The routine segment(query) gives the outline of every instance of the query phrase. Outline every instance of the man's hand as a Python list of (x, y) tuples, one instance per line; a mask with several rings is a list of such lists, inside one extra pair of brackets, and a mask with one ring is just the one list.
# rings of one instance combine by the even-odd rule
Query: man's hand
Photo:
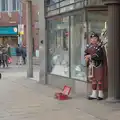
[(85, 59), (91, 59), (91, 55), (87, 55), (86, 54)]

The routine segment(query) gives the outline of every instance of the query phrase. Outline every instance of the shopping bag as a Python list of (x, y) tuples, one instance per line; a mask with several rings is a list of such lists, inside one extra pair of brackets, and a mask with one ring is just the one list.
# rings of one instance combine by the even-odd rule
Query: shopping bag
[(9, 56), (8, 61), (9, 64), (12, 63), (12, 58), (10, 57)]

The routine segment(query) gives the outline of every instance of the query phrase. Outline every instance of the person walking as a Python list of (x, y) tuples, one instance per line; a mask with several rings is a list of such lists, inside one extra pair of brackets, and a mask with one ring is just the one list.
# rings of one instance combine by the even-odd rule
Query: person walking
[(18, 43), (17, 49), (16, 47), (16, 52), (17, 60), (16, 65), (21, 65), (22, 63), (22, 53), (20, 45)]
[(11, 53), (10, 49), (11, 49), (9, 44), (7, 44), (7, 50), (8, 48), (7, 52), (8, 50), (8, 56), (11, 57)]
[(11, 64), (12, 62), (11, 49), (10, 45), (8, 44), (7, 43), (7, 48), (8, 54), (7, 52), (8, 56), (8, 63)]
[(24, 44), (22, 47), (22, 53), (21, 51), (22, 55), (23, 63), (25, 66), (26, 62), (26, 58), (27, 54), (26, 53), (26, 48)]
[(7, 55), (8, 52), (7, 47), (3, 46), (2, 51), (2, 59), (3, 67), (4, 69), (6, 65), (8, 68), (8, 53)]
[(2, 54), (2, 45), (0, 45), (0, 68), (2, 64), (3, 63)]

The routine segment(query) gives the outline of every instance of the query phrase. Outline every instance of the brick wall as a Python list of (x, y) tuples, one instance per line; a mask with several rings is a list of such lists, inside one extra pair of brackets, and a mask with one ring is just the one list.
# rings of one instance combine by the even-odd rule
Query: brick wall
[(0, 13), (0, 26), (13, 26), (18, 24), (19, 22), (19, 16), (18, 12), (14, 12), (12, 13), (12, 17), (11, 18), (9, 17), (7, 12), (4, 12)]

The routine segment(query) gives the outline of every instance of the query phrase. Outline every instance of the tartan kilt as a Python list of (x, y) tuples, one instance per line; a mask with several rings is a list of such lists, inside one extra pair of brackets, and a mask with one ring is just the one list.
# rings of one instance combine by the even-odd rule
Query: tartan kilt
[(93, 77), (96, 81), (97, 80), (103, 81), (104, 79), (104, 67), (101, 65), (97, 67), (93, 67)]

